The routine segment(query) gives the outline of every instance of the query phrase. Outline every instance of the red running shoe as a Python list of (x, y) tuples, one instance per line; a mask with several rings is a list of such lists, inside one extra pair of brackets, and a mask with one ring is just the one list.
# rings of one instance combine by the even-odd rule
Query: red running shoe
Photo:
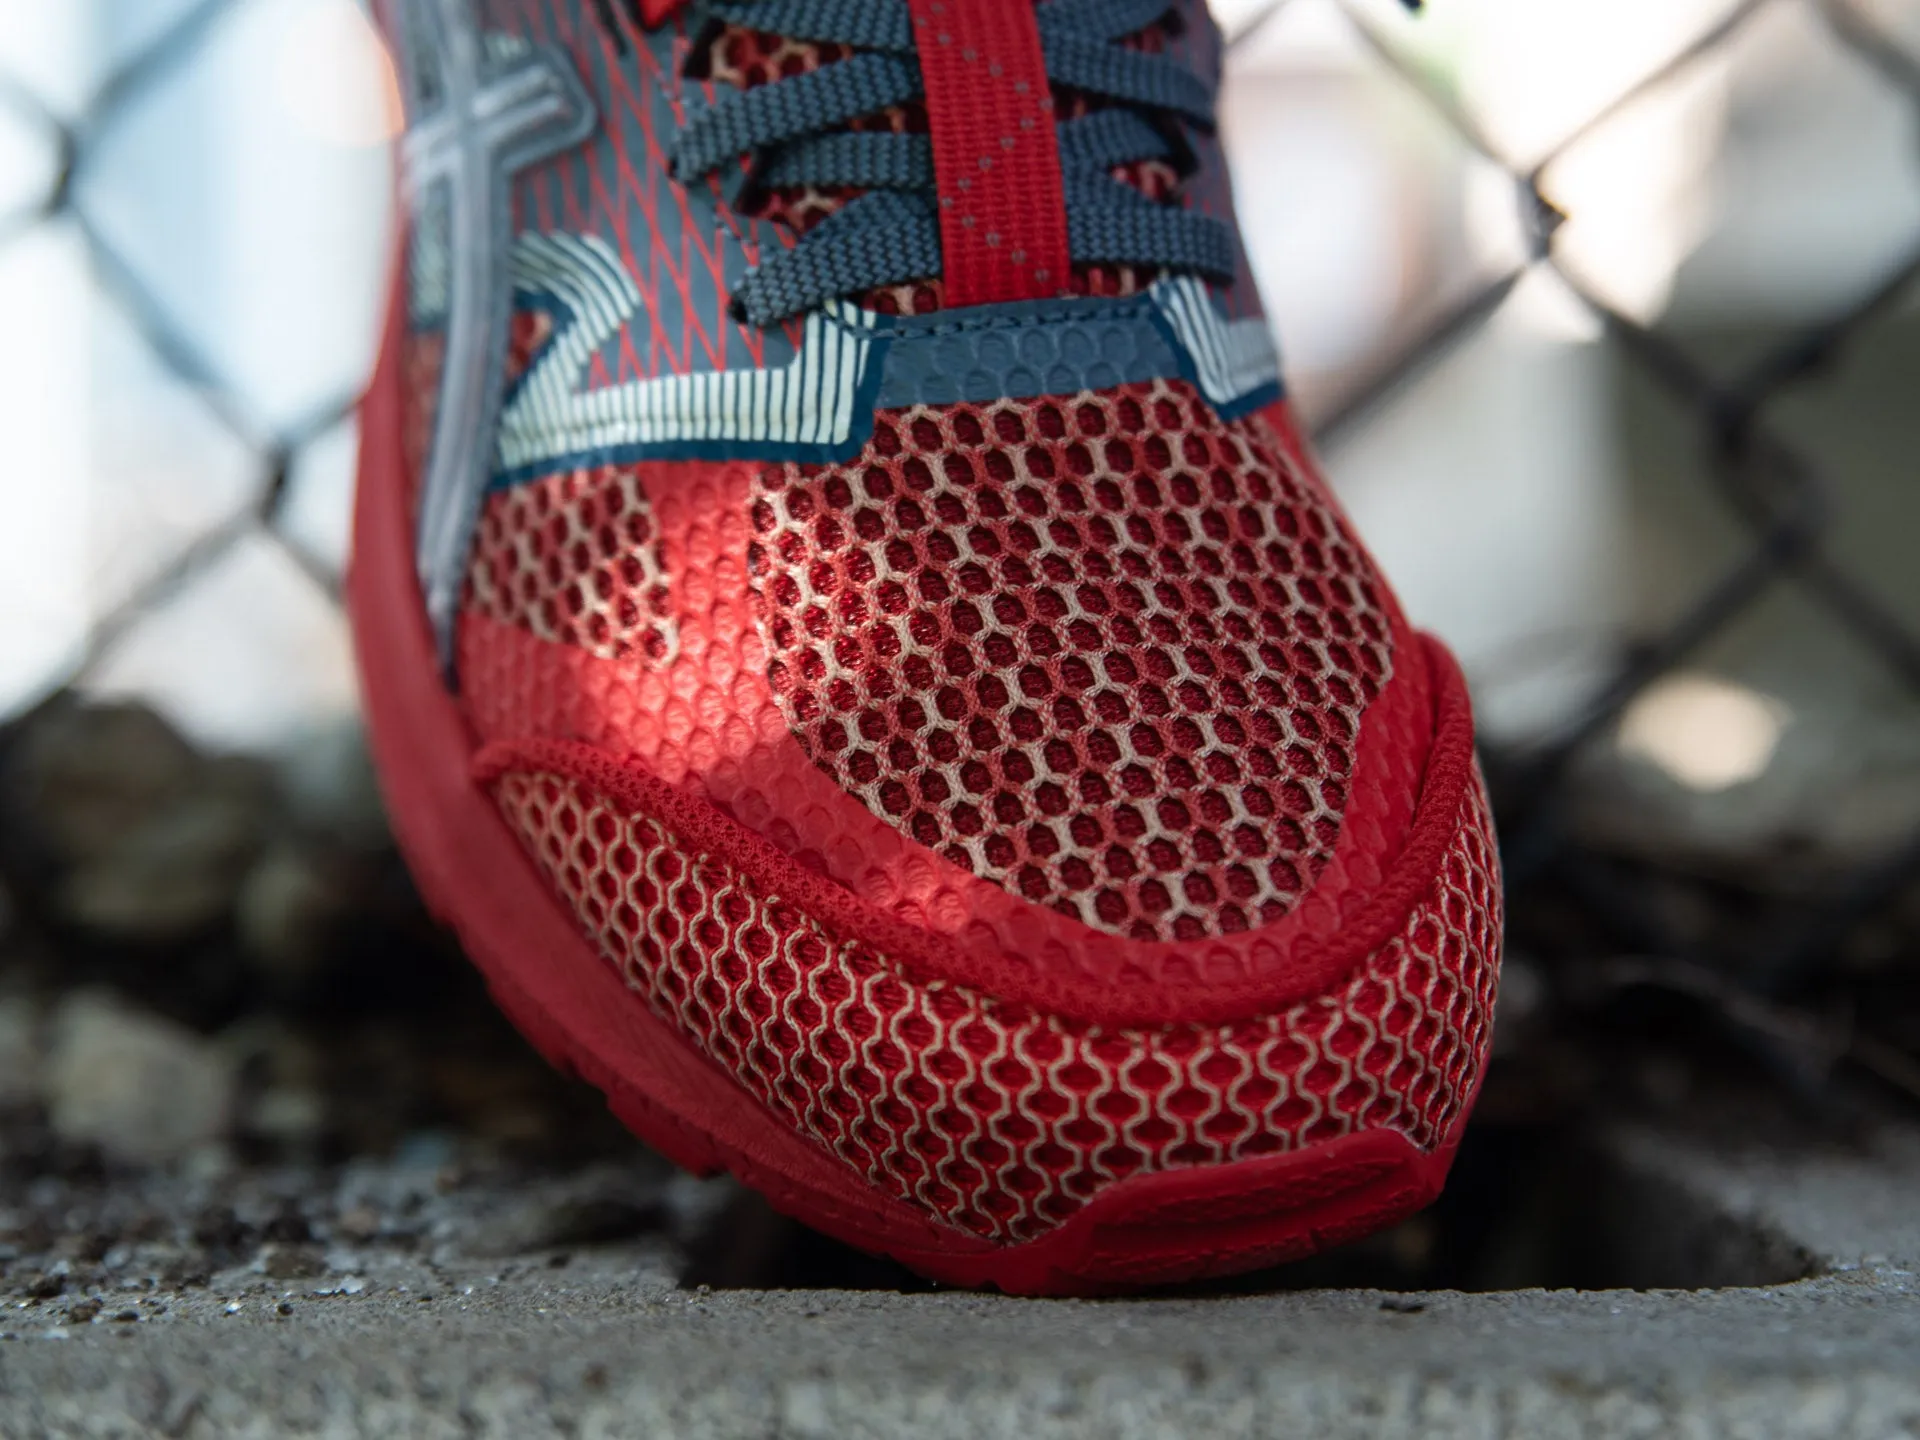
[(1230, 1273), (1293, 1258), (1399, 1219), (1437, 1194), (1483, 1067), (1496, 985), (1500, 886), (1465, 691), (1453, 660), (1409, 626), (1300, 443), (1237, 237), (1212, 115), (1220, 42), (1196, 0), (385, 0), (410, 99), (407, 251), (366, 425), (351, 597), (372, 734), (398, 833), (430, 903), (458, 930), (506, 1009), (553, 1061), (592, 1080), (643, 1139), (695, 1171), (730, 1170), (805, 1223), (946, 1281), (1030, 1293), (1084, 1292)]

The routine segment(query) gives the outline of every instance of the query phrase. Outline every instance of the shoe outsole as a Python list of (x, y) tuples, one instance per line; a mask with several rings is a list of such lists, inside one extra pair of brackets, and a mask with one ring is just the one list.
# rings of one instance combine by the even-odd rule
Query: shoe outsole
[(476, 738), (442, 684), (411, 561), (402, 495), (398, 334), (391, 330), (362, 417), (362, 468), (347, 596), (356, 639), (370, 738), (395, 833), (430, 909), (457, 934), (506, 1015), (553, 1065), (600, 1088), (614, 1113), (647, 1144), (696, 1174), (730, 1172), (782, 1212), (847, 1244), (890, 1257), (939, 1282), (1032, 1295), (1089, 1295), (1230, 1275), (1285, 1262), (1386, 1227), (1431, 1203), (1444, 1183), (1470, 1103), (1443, 1143), (1425, 1153), (1397, 1132), (1377, 1130), (1342, 1136), (1293, 1153), (1132, 1177), (1109, 1186), (1059, 1227), (1024, 1244), (1000, 1245), (940, 1223), (866, 1183), (818, 1145), (784, 1125), (648, 1009), (590, 944), (470, 772)]

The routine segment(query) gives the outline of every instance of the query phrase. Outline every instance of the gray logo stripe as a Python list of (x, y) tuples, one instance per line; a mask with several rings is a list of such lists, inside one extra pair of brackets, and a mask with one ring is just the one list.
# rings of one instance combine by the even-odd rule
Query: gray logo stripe
[(572, 64), (559, 52), (534, 45), (489, 57), (468, 0), (402, 0), (415, 53), (409, 57), (410, 99), (418, 109), (401, 151), (409, 205), (419, 208), (436, 187), (445, 187), (448, 215), (446, 358), (421, 494), (417, 563), (429, 618), (450, 674), (454, 625), (473, 532), (491, 472), (505, 373), (510, 307), (511, 179), (516, 173), (588, 138), (597, 122), (593, 103)]

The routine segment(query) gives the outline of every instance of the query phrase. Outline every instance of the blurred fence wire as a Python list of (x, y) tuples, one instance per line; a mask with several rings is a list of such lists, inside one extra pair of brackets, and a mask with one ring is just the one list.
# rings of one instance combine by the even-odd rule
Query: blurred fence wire
[[(1874, 999), (1841, 1016), (1840, 963), (1863, 930), (1883, 933), (1920, 882), (1920, 811), (1903, 836), (1806, 885), (1781, 885), (1776, 862), (1704, 870), (1693, 856), (1589, 835), (1575, 799), (1582, 759), (1613, 735), (1632, 706), (1786, 587), (1793, 587), (1878, 665), (1888, 684), (1920, 697), (1920, 629), (1831, 543), (1850, 494), (1837, 460), (1777, 423), (1781, 401), (1813, 378), (1833, 375), (1861, 336), (1906, 305), (1920, 261), (1920, 230), (1903, 257), (1854, 281), (1842, 300), (1792, 325), (1731, 367), (1710, 364), (1659, 321), (1628, 314), (1563, 255), (1562, 235), (1580, 217), (1557, 203), (1546, 177), (1557, 159), (1650, 94), (1685, 81), (1768, 13), (1795, 7), (1920, 117), (1920, 61), (1883, 5), (1861, 0), (1749, 0), (1727, 6), (1539, 153), (1508, 154), (1460, 85), (1409, 49), (1386, 18), (1395, 8), (1341, 0), (1332, 5), (1379, 76), (1426, 108), (1456, 142), (1505, 179), (1525, 240), (1520, 254), (1367, 361), (1358, 381), (1311, 418), (1330, 453), (1406, 403), (1445, 359), (1471, 343), (1531, 276), (1548, 271), (1591, 313), (1622, 365), (1688, 416), (1701, 459), (1689, 480), (1744, 536), (1740, 550), (1659, 629), (1620, 647), (1601, 682), (1545, 725), (1517, 739), (1488, 737), (1484, 757), (1497, 799), (1512, 901), (1512, 945), (1549, 977), (1578, 970), (1625, 984), (1662, 986), (1703, 1001), (1763, 1053), (1802, 1079), (1819, 1079), (1836, 1055), (1848, 1055), (1895, 1085), (1913, 1089), (1920, 1016), (1912, 985), (1920, 925), (1896, 930), (1893, 988), (1871, 993), (1907, 997), (1907, 1009)], [(205, 0), (165, 7), (171, 17), (88, 87), (77, 110), (39, 93), (31, 77), (0, 72), (0, 124), (42, 138), (53, 158), (43, 177), (0, 215), (0, 259), (55, 226), (80, 237), (95, 296), (211, 418), (248, 472), (239, 503), (205, 516), (109, 603), (94, 607), (75, 643), (11, 696), (15, 718), (98, 677), (145, 618), (191, 594), (241, 546), (271, 546), (331, 604), (338, 602), (341, 556), (296, 521), (313, 450), (337, 442), (356, 402), (347, 392), (288, 411), (261, 406), (125, 252), (124, 232), (101, 222), (84, 183), (101, 152), (122, 137), (157, 90), (184, 82), (242, 13), (273, 0)], [(1241, 7), (1233, 43), (1247, 47), (1300, 0)], [(1780, 1014), (1819, 1017), (1822, 1045), (1804, 1045)], [(17, 472), (5, 480), (9, 496), (25, 495), (37, 479)], [(1411, 26), (1439, 22), (1450, 0), (1434, 0)]]

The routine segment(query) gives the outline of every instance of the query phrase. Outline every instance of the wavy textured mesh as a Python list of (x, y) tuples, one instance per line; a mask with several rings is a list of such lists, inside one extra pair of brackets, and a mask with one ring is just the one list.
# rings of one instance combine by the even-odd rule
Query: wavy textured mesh
[(564, 473), (493, 493), (483, 510), (468, 575), (467, 607), (504, 623), (523, 626), (544, 640), (573, 645), (605, 659), (636, 658), (660, 664), (673, 658), (679, 639), (671, 616), (668, 578), (660, 556), (656, 526), (649, 500), (633, 467), (608, 467)]
[(1477, 782), (1465, 803), (1472, 807), (1430, 891), (1401, 931), (1331, 992), (1274, 1015), (1223, 1026), (1187, 1025), (1135, 1030), (1090, 1026), (1004, 1005), (959, 985), (913, 982), (870, 946), (835, 938), (804, 912), (713, 857), (692, 851), (654, 819), (624, 812), (567, 776), (517, 771), (494, 782), (498, 805), (603, 953), (648, 1004), (747, 1089), (880, 1188), (964, 1230), (1003, 1242), (1029, 1240), (1064, 1221), (1109, 1183), (1133, 1175), (1284, 1153), (1362, 1130), (1396, 1130), (1425, 1150), (1439, 1142), (1469, 1099), (1490, 1038), (1501, 914), (1489, 815)]
[(753, 560), (774, 692), (807, 755), (872, 812), (963, 868), (1106, 932), (1142, 939), (1192, 939), (1249, 929), (1284, 917), (1335, 851), (1362, 712), (1391, 674), (1390, 622), (1369, 562), (1316, 488), (1294, 471), (1258, 420), (1222, 425), (1189, 386), (1158, 381), (1065, 399), (912, 410), (880, 416), (867, 452), (848, 465), (768, 467), (753, 505)]

